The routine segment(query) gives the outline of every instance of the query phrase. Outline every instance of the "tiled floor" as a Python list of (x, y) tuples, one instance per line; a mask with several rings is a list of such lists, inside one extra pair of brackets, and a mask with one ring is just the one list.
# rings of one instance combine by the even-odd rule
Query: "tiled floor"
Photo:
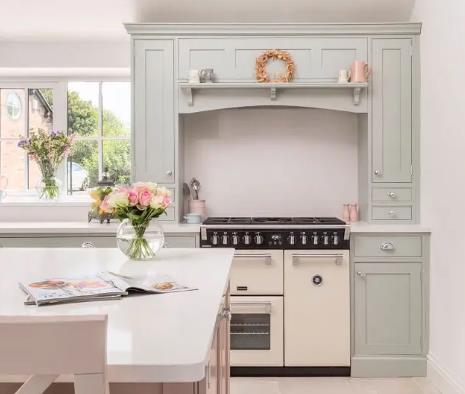
[(231, 394), (340, 394), (440, 394), (441, 392), (435, 388), (424, 378), (375, 379), (336, 378), (231, 378)]

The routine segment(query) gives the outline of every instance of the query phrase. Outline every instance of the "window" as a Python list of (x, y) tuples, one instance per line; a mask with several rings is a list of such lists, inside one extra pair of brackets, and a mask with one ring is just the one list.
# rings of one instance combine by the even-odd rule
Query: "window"
[(121, 184), (130, 183), (130, 82), (68, 82), (68, 132), (75, 134), (76, 138), (72, 154), (68, 161), (68, 192), (71, 194), (96, 186), (98, 181), (105, 175), (116, 183)]
[[(105, 174), (117, 184), (129, 183), (130, 177), (130, 83), (126, 81), (111, 81), (73, 82), (63, 81), (47, 82), (5, 81), (0, 83), (0, 174), (7, 177), (9, 191), (21, 192), (10, 195), (20, 196), (24, 192), (35, 188), (41, 177), (40, 171), (34, 161), (30, 160), (24, 151), (16, 146), (21, 136), (29, 136), (34, 130), (41, 128), (49, 131), (53, 129), (64, 130), (75, 133), (76, 141), (72, 153), (57, 174), (66, 186), (69, 194), (87, 194), (86, 189), (95, 186)], [(36, 194), (31, 191), (31, 197)]]
[(54, 121), (53, 114), (53, 89), (48, 87), (29, 88), (25, 87), (13, 87), (9, 88), (0, 88), (0, 174), (8, 178), (9, 189), (22, 190), (33, 188), (40, 179), (40, 172), (35, 163), (29, 159), (23, 150), (17, 147), (20, 136), (28, 136), (31, 131), (40, 128), (47, 130), (52, 130)]
[(6, 105), (7, 113), (10, 119), (13, 120), (18, 120), (21, 115), (21, 106), (22, 108), (20, 96), (15, 91), (8, 93), (6, 100)]

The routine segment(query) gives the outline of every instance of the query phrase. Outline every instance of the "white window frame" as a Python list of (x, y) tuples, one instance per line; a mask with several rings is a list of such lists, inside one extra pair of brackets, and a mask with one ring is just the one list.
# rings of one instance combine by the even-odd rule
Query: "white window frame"
[[(84, 73), (79, 72), (75, 73), (73, 69), (69, 74), (66, 70), (54, 70), (45, 70), (44, 74), (37, 77), (30, 77), (26, 75), (20, 75), (16, 76), (16, 70), (12, 70), (11, 78), (4, 75), (0, 78), (0, 89), (38, 89), (40, 88), (53, 90), (53, 105), (54, 109), (53, 120), (53, 129), (58, 130), (67, 131), (67, 105), (68, 83), (73, 82), (100, 82), (100, 85), (105, 82), (132, 82), (127, 69), (116, 70), (112, 69), (96, 70), (89, 69)], [(67, 192), (63, 195), (62, 201), (52, 203), (58, 205), (62, 202), (73, 201), (77, 199), (67, 193), (68, 189), (67, 160), (60, 167), (57, 172), (57, 177), (62, 179)], [(126, 138), (103, 138), (103, 134), (100, 132), (99, 151), (99, 177), (102, 177), (103, 159), (103, 141), (108, 140), (127, 140), (131, 146), (133, 137), (131, 135)], [(36, 193), (30, 190), (13, 190), (8, 193), (18, 198), (24, 197), (27, 198)], [(102, 115), (102, 97), (99, 97), (99, 129)], [(85, 137), (79, 140), (88, 139), (94, 141), (98, 137)], [(131, 175), (132, 173), (134, 164), (131, 156)], [(55, 77), (49, 76), (49, 73), (55, 73), (59, 76)], [(28, 200), (25, 200), (25, 205), (30, 205)], [(99, 95), (101, 96), (101, 86)], [(106, 75), (100, 75), (101, 72)], [(35, 201), (32, 205), (36, 205)]]
[[(99, 88), (98, 109), (98, 132), (97, 136), (81, 137), (76, 136), (76, 141), (96, 141), (98, 149), (98, 176), (100, 180), (103, 176), (103, 145), (104, 141), (127, 141), (131, 147), (132, 141), (131, 134), (127, 137), (104, 137), (103, 132), (103, 100), (102, 87), (104, 83), (113, 82), (125, 82), (130, 83), (130, 78), (124, 79), (111, 77), (113, 78), (76, 78), (67, 80), (66, 82), (68, 87), (68, 83), (98, 83)], [(131, 161), (131, 168), (130, 175), (131, 177), (133, 163)], [(66, 181), (68, 182), (69, 178), (67, 175)], [(67, 183), (67, 190), (69, 189), (69, 185)], [(132, 160), (132, 155), (129, 156)]]

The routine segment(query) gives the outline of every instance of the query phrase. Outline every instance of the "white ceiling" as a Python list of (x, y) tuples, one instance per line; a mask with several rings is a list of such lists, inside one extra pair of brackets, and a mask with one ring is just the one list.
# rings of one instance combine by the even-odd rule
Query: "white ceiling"
[(28, 41), (33, 40), (61, 41), (72, 40), (121, 40), (127, 37), (121, 22), (300, 22), (387, 22), (408, 21), (415, 0), (227, 0), (59, 0), (16, 0), (10, 1), (2, 0), (0, 4), (0, 40)]

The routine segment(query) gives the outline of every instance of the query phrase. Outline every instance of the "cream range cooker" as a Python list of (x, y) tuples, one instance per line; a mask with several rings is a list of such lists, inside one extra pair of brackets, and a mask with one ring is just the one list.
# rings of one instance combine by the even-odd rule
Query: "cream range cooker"
[(230, 281), (231, 299), (231, 374), (238, 376), (264, 376), (271, 375), (294, 376), (331, 375), (348, 376), (350, 372), (350, 288), (349, 265), (349, 227), (342, 220), (335, 218), (278, 218), (210, 217), (201, 225), (201, 248), (232, 247), (236, 249)]

